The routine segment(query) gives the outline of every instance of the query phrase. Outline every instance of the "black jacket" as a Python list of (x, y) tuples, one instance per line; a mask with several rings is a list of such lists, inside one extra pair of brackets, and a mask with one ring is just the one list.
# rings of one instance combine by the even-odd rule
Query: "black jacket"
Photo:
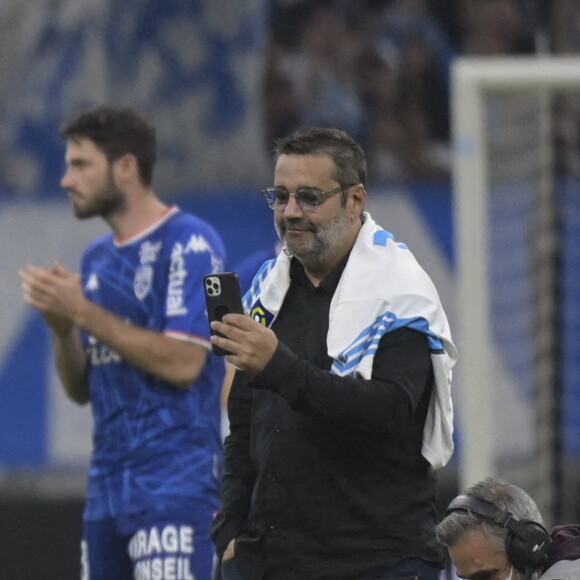
[(426, 336), (406, 327), (384, 335), (374, 359), (372, 380), (342, 377), (329, 373), (331, 362), (325, 351), (330, 302), (344, 263), (316, 289), (310, 284), (296, 260), (291, 271), (292, 281), (282, 308), (272, 327), (281, 343), (264, 372), (250, 382), (244, 373), (237, 372), (228, 403), (230, 430), (224, 449), (223, 509), (216, 519), (213, 532), (220, 557), (231, 538), (236, 538), (236, 564), (249, 579), (261, 579), (268, 570), (267, 579), (368, 579), (406, 558), (421, 558), (440, 565), (443, 554), (435, 539), (435, 478), (421, 452), (423, 429), (434, 376)]

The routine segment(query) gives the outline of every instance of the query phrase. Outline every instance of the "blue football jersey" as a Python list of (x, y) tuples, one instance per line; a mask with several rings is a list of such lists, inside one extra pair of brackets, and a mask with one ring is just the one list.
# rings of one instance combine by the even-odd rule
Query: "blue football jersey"
[(210, 333), (205, 304), (203, 275), (224, 270), (225, 253), (223, 243), (213, 228), (203, 221), (174, 207), (160, 221), (131, 239), (119, 241), (108, 235), (93, 242), (84, 253), (81, 267), (84, 292), (90, 300), (132, 324), (205, 346), (209, 352), (203, 371), (190, 389), (181, 389), (124, 361), (120, 356), (87, 333), (82, 334), (89, 357), (90, 398), (94, 420), (93, 451), (85, 516), (88, 521), (128, 515), (146, 514), (151, 509), (180, 512), (184, 500), (197, 499), (218, 507), (221, 471), (220, 393), (225, 371), (224, 360), (211, 353)]

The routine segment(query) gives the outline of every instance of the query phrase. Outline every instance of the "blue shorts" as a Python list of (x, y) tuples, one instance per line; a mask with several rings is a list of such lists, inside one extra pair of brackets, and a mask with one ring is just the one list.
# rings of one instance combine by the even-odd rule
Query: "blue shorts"
[(123, 531), (124, 526), (114, 519), (98, 521), (85, 521), (83, 527), (83, 538), (81, 546), (81, 580), (212, 580), (215, 563), (215, 547), (210, 536), (210, 529), (214, 513), (208, 511), (204, 518), (179, 517), (165, 518), (157, 517), (155, 523), (141, 524), (139, 528), (128, 533)]

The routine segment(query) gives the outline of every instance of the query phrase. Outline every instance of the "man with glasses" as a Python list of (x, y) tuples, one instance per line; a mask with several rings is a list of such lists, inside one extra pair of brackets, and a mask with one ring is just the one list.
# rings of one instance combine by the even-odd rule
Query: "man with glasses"
[(447, 547), (458, 576), (466, 580), (577, 580), (580, 576), (580, 526), (572, 524), (555, 527), (550, 534), (544, 527), (539, 508), (531, 497), (521, 488), (505, 481), (491, 477), (477, 483), (449, 503), (446, 517), (438, 524), (436, 531), (438, 540)]
[(228, 404), (230, 432), (224, 445), (225, 463), (221, 511), (214, 522), (213, 536), (222, 560), (222, 579), (354, 579), (415, 578), (435, 580), (443, 563), (443, 551), (434, 538), (436, 469), (447, 463), (453, 450), (450, 378), (456, 355), (445, 315), (433, 284), (407, 248), (374, 222), (365, 209), (366, 162), (362, 149), (348, 134), (336, 129), (304, 129), (277, 143), (273, 186), (262, 192), (273, 212), (275, 225), (284, 251), (261, 267), (244, 299), (247, 315), (229, 314), (211, 326), (221, 334), (211, 341), (231, 353), (226, 359), (237, 368)]

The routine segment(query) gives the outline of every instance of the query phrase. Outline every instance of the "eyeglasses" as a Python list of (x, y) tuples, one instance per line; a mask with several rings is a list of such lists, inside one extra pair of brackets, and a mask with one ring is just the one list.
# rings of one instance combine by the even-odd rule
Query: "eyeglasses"
[(287, 205), (290, 197), (295, 197), (298, 204), (303, 211), (313, 211), (322, 203), (337, 193), (345, 191), (357, 184), (349, 184), (326, 191), (321, 191), (320, 189), (311, 187), (301, 187), (295, 193), (291, 193), (284, 187), (280, 186), (267, 188), (261, 191), (269, 207), (274, 210), (283, 210)]

